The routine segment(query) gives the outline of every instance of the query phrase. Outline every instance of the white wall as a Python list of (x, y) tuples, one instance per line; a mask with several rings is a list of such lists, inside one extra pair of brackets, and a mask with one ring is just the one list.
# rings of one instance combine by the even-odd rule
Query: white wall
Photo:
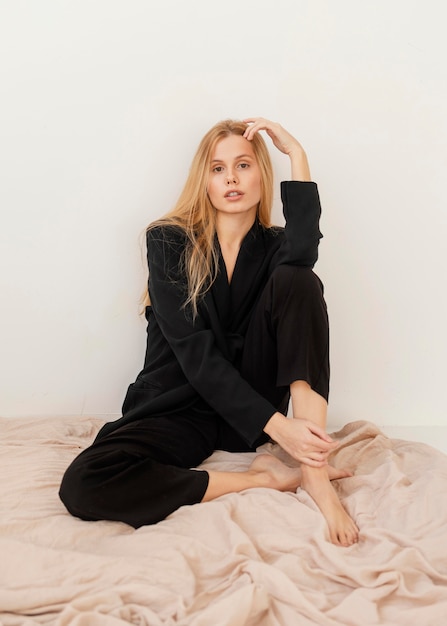
[[(366, 418), (381, 424), (444, 424), (445, 413), (443, 400), (446, 344), (445, 244), (447, 232), (444, 181), (446, 165), (447, 51), (441, 0), (421, 2), (409, 0), (277, 0), (227, 0), (223, 3), (128, 0), (0, 0), (0, 100), (1, 116), (0, 171), (1, 242), (0, 413), (4, 415), (117, 414), (127, 387), (142, 366), (146, 328), (138, 315), (138, 301), (145, 275), (138, 238), (147, 223), (171, 207), (183, 183), (190, 159), (202, 134), (218, 119), (259, 114), (280, 121), (304, 142), (323, 201), (323, 239), (317, 271), (324, 280), (331, 317), (333, 375), (330, 419), (336, 424)], [(274, 155), (278, 178), (287, 177), (287, 159)]]

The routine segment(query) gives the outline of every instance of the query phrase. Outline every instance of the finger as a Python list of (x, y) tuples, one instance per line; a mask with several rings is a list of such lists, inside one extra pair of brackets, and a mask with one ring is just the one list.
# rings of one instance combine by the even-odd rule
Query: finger
[(328, 442), (319, 438), (320, 437), (314, 437), (309, 446), (319, 452), (323, 452), (328, 454), (337, 448), (339, 442), (333, 442), (335, 441)]
[(305, 454), (306, 458), (310, 459), (313, 461), (321, 462), (326, 463), (329, 456), (329, 452), (324, 452), (321, 450), (312, 450), (306, 453)]
[(334, 443), (338, 446), (338, 442), (334, 441), (325, 431), (324, 429), (316, 425), (317, 424), (310, 423), (309, 428), (314, 435), (325, 441), (330, 443)]
[(313, 434), (317, 435), (319, 438), (332, 443), (333, 439), (328, 435), (324, 429), (315, 424), (311, 422), (309, 424), (309, 428)]
[(261, 122), (259, 120), (258, 122), (252, 124), (252, 125), (248, 126), (244, 134), (244, 136), (247, 140), (251, 141), (255, 135), (256, 134), (262, 130), (267, 130), (267, 126)]
[(246, 124), (251, 125), (259, 120), (261, 118), (255, 117), (251, 117), (241, 120)]
[(320, 462), (323, 461), (326, 463), (328, 458), (329, 454), (328, 452), (316, 451), (308, 455), (312, 460)]
[(275, 134), (272, 127), (273, 123), (268, 120), (264, 118), (257, 117), (255, 118), (247, 118), (243, 120), (245, 123), (249, 124), (244, 134), (244, 137), (249, 140), (252, 140), (255, 134), (260, 131), (264, 130), (271, 136)]
[(303, 457), (305, 458), (297, 459), (301, 463), (310, 467), (315, 468), (321, 468), (327, 466), (327, 461), (325, 460), (314, 460), (313, 458), (309, 457)]
[(266, 123), (269, 121), (265, 118), (261, 117), (249, 117), (251, 118), (247, 118), (243, 119), (243, 122), (249, 125), (250, 129), (253, 125), (257, 124), (261, 124)]

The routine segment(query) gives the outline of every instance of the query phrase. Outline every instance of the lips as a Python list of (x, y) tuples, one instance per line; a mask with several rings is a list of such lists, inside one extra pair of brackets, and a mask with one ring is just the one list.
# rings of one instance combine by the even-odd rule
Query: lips
[(228, 192), (225, 194), (225, 198), (237, 198), (242, 196), (243, 195), (242, 192), (241, 192), (237, 190), (232, 190)]

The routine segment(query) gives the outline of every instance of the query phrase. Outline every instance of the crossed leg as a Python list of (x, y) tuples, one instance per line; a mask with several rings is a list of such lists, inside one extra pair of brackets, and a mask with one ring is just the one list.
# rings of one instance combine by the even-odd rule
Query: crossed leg
[[(303, 478), (302, 469), (288, 466), (271, 454), (259, 454), (254, 460), (248, 470), (240, 472), (227, 472), (208, 470), (209, 480), (208, 487), (201, 502), (206, 502), (229, 493), (239, 492), (249, 488), (262, 487), (270, 488), (282, 491), (295, 491), (302, 483)], [(349, 472), (328, 466), (325, 470), (326, 479), (333, 480), (350, 476)]]

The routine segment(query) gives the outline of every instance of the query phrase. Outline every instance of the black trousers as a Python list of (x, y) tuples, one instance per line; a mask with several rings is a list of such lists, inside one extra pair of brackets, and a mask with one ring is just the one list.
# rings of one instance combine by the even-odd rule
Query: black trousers
[[(218, 415), (204, 403), (198, 402), (196, 406), (162, 417), (149, 417), (125, 425), (96, 441), (76, 458), (66, 471), (60, 489), (60, 496), (70, 513), (85, 520), (114, 520), (128, 523), (135, 528), (160, 521), (181, 506), (201, 502), (208, 485), (208, 472), (193, 469), (218, 449), (236, 452), (252, 450), (269, 439), (262, 432), (253, 449)], [(279, 411), (286, 412), (289, 399), (289, 385), (296, 380), (306, 380), (315, 391), (327, 399), (329, 391), (329, 337), (327, 313), (321, 281), (310, 269), (282, 265), (275, 269), (262, 293), (246, 335), (240, 372), (257, 391), (269, 400)]]

